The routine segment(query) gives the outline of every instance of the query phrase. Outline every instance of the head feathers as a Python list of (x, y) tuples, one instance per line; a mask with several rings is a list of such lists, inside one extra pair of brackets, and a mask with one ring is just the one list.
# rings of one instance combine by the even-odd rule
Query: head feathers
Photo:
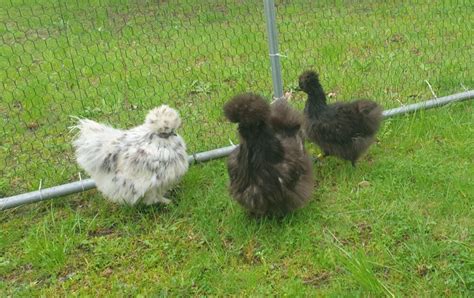
[(145, 120), (145, 124), (149, 125), (155, 131), (161, 133), (167, 133), (172, 132), (178, 128), (181, 124), (181, 120), (179, 115), (177, 111), (173, 109), (166, 105), (162, 105), (149, 111), (147, 115)]
[(224, 113), (227, 119), (234, 123), (239, 123), (245, 125), (255, 125), (262, 122), (266, 122), (270, 115), (270, 107), (268, 103), (260, 96), (256, 94), (250, 93), (245, 93), (233, 97), (230, 101), (225, 104), (224, 109)]
[(302, 73), (299, 78), (299, 86), (303, 91), (307, 93), (315, 89), (316, 88), (321, 88), (321, 87), (318, 74), (315, 71), (309, 70)]

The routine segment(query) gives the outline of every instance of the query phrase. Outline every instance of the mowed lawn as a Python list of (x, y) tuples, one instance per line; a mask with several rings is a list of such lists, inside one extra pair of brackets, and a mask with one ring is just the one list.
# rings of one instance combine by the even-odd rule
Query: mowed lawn
[[(470, 101), (386, 120), (373, 147), (355, 169), (348, 163), (331, 158), (314, 164), (315, 191), (313, 200), (307, 207), (283, 219), (256, 220), (248, 217), (229, 197), (225, 159), (193, 166), (171, 195), (174, 205), (132, 208), (109, 203), (95, 190), (0, 213), (0, 296), (121, 295), (251, 295), (471, 296), (474, 292), (474, 137), (474, 103)], [(64, 2), (0, 0), (0, 197), (37, 189), (40, 181), (46, 187), (79, 179), (68, 132), (72, 115), (89, 117), (124, 128), (139, 124), (149, 108), (166, 102), (180, 110), (184, 123), (181, 132), (188, 142), (190, 153), (217, 148), (237, 141), (235, 127), (225, 122), (221, 106), (230, 96), (243, 91), (256, 91), (270, 98), (272, 90), (262, 1), (76, 1)], [(361, 97), (371, 98), (390, 108), (431, 98), (434, 94), (444, 96), (473, 88), (474, 51), (469, 21), (474, 7), (469, 1), (327, 1), (297, 1), (276, 1), (285, 91), (296, 87), (298, 73), (307, 68), (317, 68), (332, 101)], [(301, 109), (305, 96), (296, 93), (290, 102)], [(319, 150), (308, 143), (312, 155)]]

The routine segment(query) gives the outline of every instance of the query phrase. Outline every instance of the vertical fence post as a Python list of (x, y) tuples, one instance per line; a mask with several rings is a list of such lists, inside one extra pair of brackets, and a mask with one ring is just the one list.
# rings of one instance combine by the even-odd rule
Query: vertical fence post
[(276, 17), (274, 0), (264, 0), (264, 7), (267, 27), (268, 37), (269, 51), (271, 64), (272, 78), (273, 86), (274, 98), (278, 99), (283, 97), (283, 85), (282, 80), (280, 58), (278, 46), (278, 35), (276, 23)]

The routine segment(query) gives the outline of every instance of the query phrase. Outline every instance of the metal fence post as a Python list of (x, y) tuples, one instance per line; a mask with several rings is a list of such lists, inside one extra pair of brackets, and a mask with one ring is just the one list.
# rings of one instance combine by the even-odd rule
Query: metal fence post
[(278, 99), (283, 97), (283, 87), (281, 71), (280, 56), (278, 46), (278, 35), (276, 23), (276, 16), (274, 0), (264, 0), (264, 8), (266, 20), (268, 36), (269, 51), (271, 64), (272, 78), (273, 86), (274, 98)]

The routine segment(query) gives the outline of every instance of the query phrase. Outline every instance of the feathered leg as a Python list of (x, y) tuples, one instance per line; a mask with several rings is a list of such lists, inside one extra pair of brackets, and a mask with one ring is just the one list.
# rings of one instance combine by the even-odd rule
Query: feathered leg
[(161, 189), (156, 191), (157, 197), (156, 195), (157, 201), (158, 202), (167, 205), (171, 203), (172, 201), (164, 197), (165, 190), (163, 189)]
[(157, 201), (159, 202), (166, 205), (170, 204), (172, 202), (171, 200), (166, 198), (162, 196), (161, 196), (159, 200)]
[(149, 205), (160, 203), (167, 205), (171, 203), (172, 201), (164, 197), (162, 193), (155, 188), (151, 189), (145, 194), (143, 201), (144, 204)]

